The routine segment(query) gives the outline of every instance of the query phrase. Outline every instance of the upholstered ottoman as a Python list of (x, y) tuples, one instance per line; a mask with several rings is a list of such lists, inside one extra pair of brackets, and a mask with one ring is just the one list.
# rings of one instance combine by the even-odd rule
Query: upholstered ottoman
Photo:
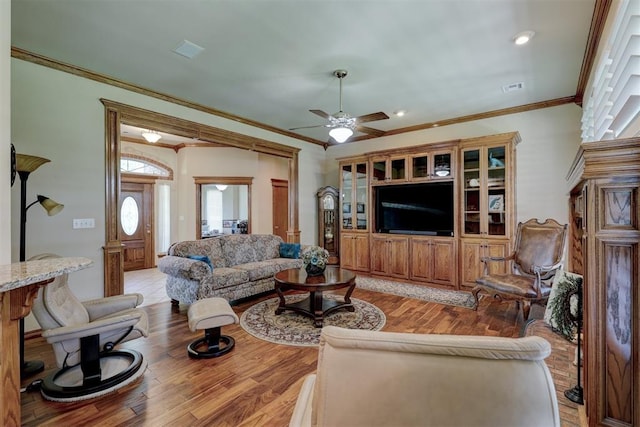
[(204, 330), (204, 337), (198, 339), (189, 344), (187, 348), (189, 356), (193, 358), (207, 358), (218, 357), (225, 354), (233, 349), (235, 341), (232, 337), (221, 334), (221, 326), (240, 323), (238, 317), (234, 312), (228, 302), (222, 298), (215, 297), (213, 298), (203, 299), (192, 303), (188, 311), (188, 317), (189, 327), (192, 332), (199, 330)]

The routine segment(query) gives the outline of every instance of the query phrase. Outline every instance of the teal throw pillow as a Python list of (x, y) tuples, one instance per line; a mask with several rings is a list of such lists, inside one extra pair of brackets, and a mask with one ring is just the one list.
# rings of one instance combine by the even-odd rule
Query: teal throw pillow
[(300, 247), (301, 247), (299, 243), (281, 243), (279, 249), (280, 257), (283, 258), (295, 258), (293, 259), (299, 258), (300, 251)]
[(213, 266), (208, 256), (202, 255), (187, 255), (187, 258), (204, 262), (208, 265), (211, 270), (213, 270)]

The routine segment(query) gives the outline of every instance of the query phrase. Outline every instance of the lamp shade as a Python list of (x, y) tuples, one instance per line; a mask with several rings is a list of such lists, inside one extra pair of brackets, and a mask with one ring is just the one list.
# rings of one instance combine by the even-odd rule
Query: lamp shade
[(35, 156), (20, 154), (16, 154), (16, 171), (21, 172), (27, 172), (29, 173), (34, 171), (38, 168), (45, 163), (50, 162), (50, 160), (45, 158)]
[(64, 205), (57, 202), (47, 197), (40, 195), (37, 196), (38, 201), (43, 207), (47, 212), (48, 216), (53, 216), (57, 214), (63, 210)]
[(329, 135), (335, 139), (338, 143), (342, 143), (346, 141), (353, 133), (353, 132), (350, 128), (344, 127), (337, 127), (330, 130)]

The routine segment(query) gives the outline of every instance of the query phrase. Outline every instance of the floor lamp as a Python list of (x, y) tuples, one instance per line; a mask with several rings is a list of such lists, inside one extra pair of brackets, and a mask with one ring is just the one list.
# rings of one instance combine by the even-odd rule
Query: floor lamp
[[(60, 212), (64, 206), (42, 195), (37, 195), (37, 200), (27, 205), (26, 200), (27, 195), (26, 190), (27, 181), (30, 174), (42, 165), (50, 161), (44, 158), (28, 155), (16, 154), (16, 171), (20, 177), (21, 185), (20, 227), (20, 262), (24, 262), (26, 259), (25, 243), (26, 239), (26, 218), (27, 210), (36, 203), (40, 203), (47, 212), (50, 217)], [(24, 361), (24, 318), (20, 318), (20, 354), (21, 378), (26, 378), (44, 370), (44, 363), (41, 361)]]

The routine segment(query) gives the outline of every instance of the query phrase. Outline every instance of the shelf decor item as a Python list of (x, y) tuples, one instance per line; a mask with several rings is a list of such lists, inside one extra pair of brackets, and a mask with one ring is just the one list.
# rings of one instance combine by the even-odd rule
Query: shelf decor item
[(498, 212), (503, 211), (504, 207), (504, 196), (502, 195), (489, 195), (489, 202), (488, 204), (490, 213), (491, 212)]
[(301, 251), (301, 257), (303, 261), (303, 264), (308, 276), (316, 276), (321, 275), (324, 273), (329, 257), (329, 252), (324, 248), (317, 246), (310, 246)]

